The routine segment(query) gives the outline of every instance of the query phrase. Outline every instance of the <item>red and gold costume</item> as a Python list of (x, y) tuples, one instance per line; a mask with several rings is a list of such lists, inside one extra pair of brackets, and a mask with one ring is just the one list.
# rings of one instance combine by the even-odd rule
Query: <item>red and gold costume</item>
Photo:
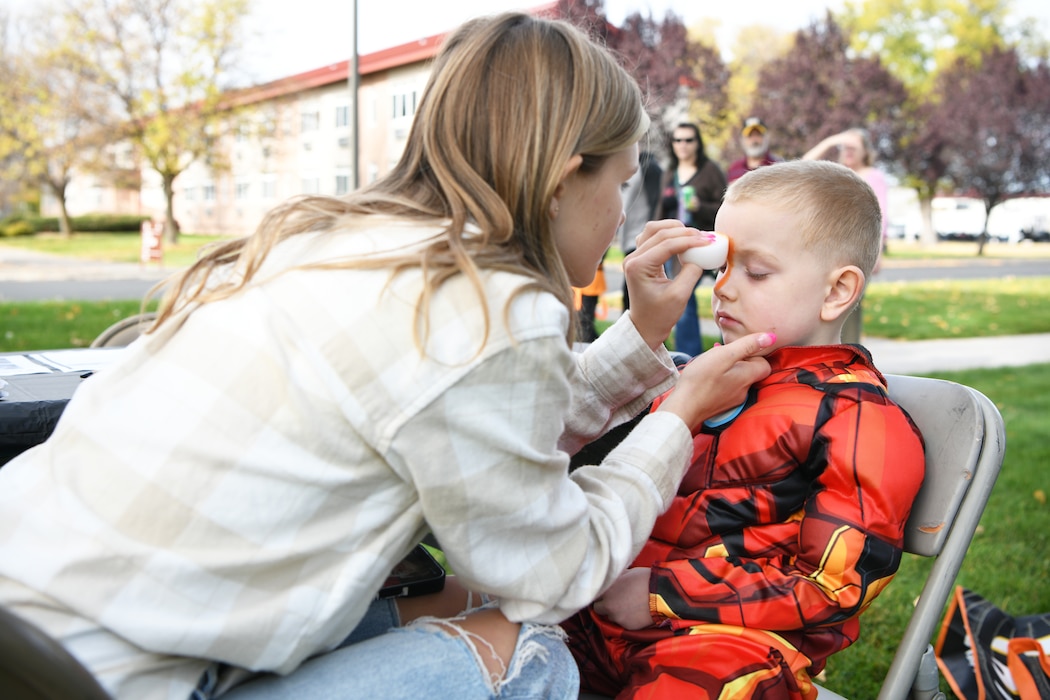
[(860, 614), (893, 578), (901, 558), (904, 526), (925, 473), (922, 437), (906, 413), (887, 398), (885, 380), (860, 346), (783, 347), (769, 356), (772, 374), (752, 388), (744, 408), (734, 420), (718, 427), (705, 426), (694, 437), (694, 459), (670, 508), (657, 520), (653, 533), (633, 565), (650, 568), (650, 604), (653, 626), (637, 631), (625, 630), (587, 608), (564, 624), (586, 689), (623, 698), (815, 698), (810, 676), (823, 669), (827, 657), (857, 640)]

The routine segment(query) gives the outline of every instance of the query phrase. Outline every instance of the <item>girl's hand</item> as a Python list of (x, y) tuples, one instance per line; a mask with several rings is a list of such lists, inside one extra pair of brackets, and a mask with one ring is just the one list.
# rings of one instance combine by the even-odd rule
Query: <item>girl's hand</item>
[(669, 411), (680, 417), (694, 434), (703, 421), (740, 405), (746, 398), (749, 386), (769, 375), (770, 369), (767, 361), (760, 355), (772, 348), (776, 340), (775, 333), (758, 333), (742, 337), (728, 344), (714, 347), (698, 356), (683, 368), (675, 387), (658, 406), (657, 411)]
[(664, 266), (667, 261), (690, 247), (710, 244), (714, 239), (713, 234), (698, 231), (675, 220), (662, 220), (648, 223), (637, 239), (637, 249), (624, 258), (623, 268), (631, 300), (631, 317), (635, 326), (646, 342), (654, 350), (665, 341), (684, 311), (686, 303), (703, 271), (694, 266), (686, 266), (673, 280), (667, 277)]
[(602, 596), (593, 603), (593, 607), (596, 612), (627, 630), (637, 630), (653, 625), (649, 602), (649, 579), (650, 569), (646, 567), (637, 567), (626, 570)]

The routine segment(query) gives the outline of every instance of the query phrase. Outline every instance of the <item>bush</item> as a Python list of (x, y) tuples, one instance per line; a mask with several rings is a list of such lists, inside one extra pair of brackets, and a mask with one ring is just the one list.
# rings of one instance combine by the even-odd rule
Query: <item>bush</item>
[(73, 218), (73, 229), (78, 232), (131, 232), (137, 234), (141, 231), (141, 224), (152, 218), (147, 215), (92, 214)]
[[(139, 234), (142, 222), (150, 220), (151, 216), (112, 214), (91, 214), (72, 218), (71, 222), (74, 232), (83, 233), (112, 232), (125, 232)], [(28, 235), (41, 232), (56, 232), (60, 230), (59, 218), (49, 217), (14, 215), (0, 220), (0, 236), (15, 236)]]
[(32, 224), (20, 217), (8, 217), (0, 221), (0, 237), (12, 237), (17, 236), (30, 235), (36, 232)]

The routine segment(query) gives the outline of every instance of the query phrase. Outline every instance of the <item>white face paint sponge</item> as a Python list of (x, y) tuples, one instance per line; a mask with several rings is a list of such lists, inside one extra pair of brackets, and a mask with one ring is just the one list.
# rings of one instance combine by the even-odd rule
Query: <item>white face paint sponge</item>
[(725, 235), (714, 232), (715, 240), (705, 246), (690, 248), (678, 256), (682, 264), (691, 263), (705, 270), (718, 270), (726, 263), (728, 255), (729, 245), (728, 239)]

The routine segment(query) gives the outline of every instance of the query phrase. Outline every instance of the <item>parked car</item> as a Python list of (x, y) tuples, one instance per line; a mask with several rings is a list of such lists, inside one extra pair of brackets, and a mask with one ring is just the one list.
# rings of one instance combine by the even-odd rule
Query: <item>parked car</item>
[(944, 240), (957, 240), (974, 241), (979, 238), (985, 227), (985, 212), (983, 202), (974, 198), (960, 197), (937, 197), (932, 202), (932, 213), (933, 225), (939, 239)]
[(1050, 232), (1045, 227), (1039, 228), (1034, 226), (1020, 230), (1022, 240), (1031, 240), (1035, 242), (1050, 242)]

